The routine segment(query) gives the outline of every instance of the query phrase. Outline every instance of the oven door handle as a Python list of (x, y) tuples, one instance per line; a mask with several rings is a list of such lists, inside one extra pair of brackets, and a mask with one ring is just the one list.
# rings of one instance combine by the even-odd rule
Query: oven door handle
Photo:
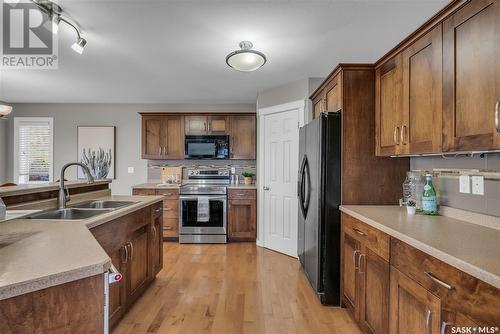
[(180, 201), (185, 200), (196, 199), (199, 197), (204, 196), (202, 197), (207, 197), (212, 200), (221, 200), (225, 201), (227, 200), (227, 196), (223, 195), (222, 196), (220, 195), (183, 195), (179, 196)]

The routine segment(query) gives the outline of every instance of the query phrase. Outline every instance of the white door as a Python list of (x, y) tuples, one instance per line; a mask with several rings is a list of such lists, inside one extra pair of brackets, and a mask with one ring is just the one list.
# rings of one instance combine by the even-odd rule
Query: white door
[(264, 196), (263, 214), (264, 218), (264, 247), (292, 256), (297, 258), (297, 240), (298, 218), (297, 185), (299, 133), (298, 124), (298, 110), (290, 110), (264, 116), (264, 174), (263, 178)]

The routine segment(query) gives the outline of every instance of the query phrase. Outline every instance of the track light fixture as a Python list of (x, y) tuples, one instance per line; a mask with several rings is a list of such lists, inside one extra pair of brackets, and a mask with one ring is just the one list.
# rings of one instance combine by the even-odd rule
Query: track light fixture
[(79, 54), (82, 54), (85, 46), (87, 44), (87, 40), (82, 37), (82, 33), (80, 27), (70, 18), (66, 15), (63, 15), (63, 10), (60, 6), (49, 0), (31, 0), (40, 10), (48, 15), (51, 21), (52, 31), (53, 34), (57, 34), (59, 29), (60, 22), (63, 22), (72, 27), (76, 31), (77, 37), (77, 41), (72, 45), (72, 49)]

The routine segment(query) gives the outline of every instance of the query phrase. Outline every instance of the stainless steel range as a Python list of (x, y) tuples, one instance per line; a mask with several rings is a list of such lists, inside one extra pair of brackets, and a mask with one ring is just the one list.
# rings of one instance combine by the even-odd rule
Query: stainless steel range
[(230, 170), (226, 168), (193, 168), (187, 170), (188, 177), (180, 188), (179, 233), (179, 243), (227, 243), (227, 186), (230, 180)]

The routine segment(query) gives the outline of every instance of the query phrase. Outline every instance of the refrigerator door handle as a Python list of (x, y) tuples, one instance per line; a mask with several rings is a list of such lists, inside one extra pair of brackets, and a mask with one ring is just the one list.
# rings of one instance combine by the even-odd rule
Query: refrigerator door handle
[(309, 165), (308, 160), (306, 155), (305, 158), (306, 159), (304, 169), (305, 179), (303, 183), (307, 183), (307, 193), (304, 193), (304, 197), (305, 196), (303, 205), (304, 205), (305, 214), (304, 217), (306, 216), (308, 211), (311, 193), (311, 187), (310, 176)]
[(305, 154), (304, 157), (302, 161), (299, 173), (298, 192), (299, 205), (303, 216), (305, 219), (306, 215), (306, 211), (304, 205), (304, 185), (305, 169), (307, 161), (307, 157)]

